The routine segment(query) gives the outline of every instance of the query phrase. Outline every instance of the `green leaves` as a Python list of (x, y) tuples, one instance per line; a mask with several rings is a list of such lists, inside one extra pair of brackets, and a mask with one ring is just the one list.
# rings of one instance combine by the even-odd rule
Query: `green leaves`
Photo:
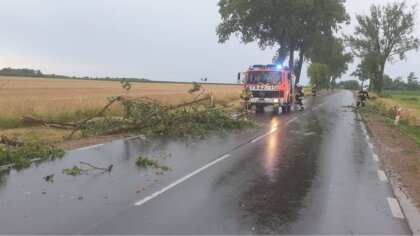
[(354, 54), (362, 59), (362, 63), (358, 74), (365, 73), (363, 70), (368, 70), (375, 90), (381, 93), (386, 62), (394, 62), (398, 59), (403, 61), (407, 52), (413, 50), (417, 50), (420, 45), (420, 40), (412, 35), (415, 29), (415, 24), (416, 6), (409, 7), (405, 0), (400, 2), (389, 3), (383, 6), (372, 5), (370, 9), (370, 15), (356, 15), (359, 26), (356, 26), (354, 35), (346, 37), (349, 44), (352, 47)]
[(128, 80), (124, 79), (119, 83), (121, 83), (121, 87), (126, 91), (128, 92), (131, 88), (131, 84)]
[(202, 85), (194, 81), (193, 83), (193, 87), (189, 90), (188, 89), (188, 93), (192, 94), (197, 92), (201, 90), (202, 86)]
[(330, 70), (327, 64), (312, 63), (309, 67), (307, 73), (310, 80), (311, 85), (314, 85), (320, 88), (324, 89), (329, 88), (330, 78)]
[(49, 174), (51, 175), (43, 176), (43, 179), (47, 182), (53, 182), (54, 180), (54, 174)]
[[(348, 21), (349, 17), (346, 12), (344, 5), (345, 0), (236, 0), (220, 0), (218, 5), (222, 21), (217, 27), (216, 32), (219, 38), (219, 43), (224, 43), (233, 35), (239, 37), (243, 43), (257, 42), (261, 49), (268, 47), (279, 47), (272, 61), (283, 63), (287, 56), (289, 56), (289, 67), (294, 70), (294, 60), (293, 56), (295, 51), (300, 51), (300, 61), (302, 62), (307, 53), (307, 49), (311, 47), (314, 38), (321, 35), (331, 35), (340, 28), (340, 24)], [(299, 64), (296, 75), (300, 75), (301, 66)]]
[(62, 171), (62, 173), (68, 175), (75, 176), (79, 175), (83, 173), (83, 169), (79, 168), (79, 167), (74, 165), (72, 168), (64, 168)]
[(61, 157), (65, 154), (64, 150), (51, 146), (46, 146), (42, 145), (39, 141), (34, 141), (18, 147), (12, 148), (13, 147), (5, 148), (0, 148), (0, 165), (15, 164), (16, 167), (21, 168), (29, 166), (31, 160), (36, 159), (52, 158)]

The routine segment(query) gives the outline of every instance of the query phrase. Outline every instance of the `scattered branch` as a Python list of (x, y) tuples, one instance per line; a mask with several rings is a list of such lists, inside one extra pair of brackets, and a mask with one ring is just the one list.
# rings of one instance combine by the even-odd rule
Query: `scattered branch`
[(54, 121), (47, 121), (39, 119), (32, 117), (26, 116), (22, 116), (21, 118), (25, 123), (34, 124), (40, 124), (44, 126), (49, 127), (63, 129), (74, 129), (78, 127), (81, 129), (85, 129), (87, 127), (83, 126), (78, 126), (77, 124), (69, 123)]
[(75, 131), (76, 132), (82, 128), (87, 122), (97, 117), (102, 115), (111, 105), (118, 101), (121, 101), (123, 98), (121, 95), (110, 100), (108, 104), (100, 111), (94, 115), (90, 116), (92, 117), (87, 118), (79, 123), (77, 125), (70, 135), (67, 137), (70, 138), (74, 135)]
[[(107, 172), (111, 172), (113, 168), (113, 165), (111, 165), (107, 168), (103, 168), (97, 167), (91, 164), (83, 162), (80, 162), (80, 164), (89, 166), (93, 169), (89, 169), (92, 170), (102, 170)], [(85, 171), (89, 171), (90, 170), (85, 170)]]
[(0, 138), (0, 142), (1, 144), (5, 144), (7, 146), (12, 146), (17, 147), (25, 145), (23, 144), (25, 143), (16, 140), (10, 139), (7, 137), (3, 135), (1, 135)]

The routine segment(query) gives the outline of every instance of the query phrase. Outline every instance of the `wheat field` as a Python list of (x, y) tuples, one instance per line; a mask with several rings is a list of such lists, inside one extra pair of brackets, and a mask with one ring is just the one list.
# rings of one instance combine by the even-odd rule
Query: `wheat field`
[[(65, 113), (74, 113), (98, 109), (105, 105), (108, 97), (123, 95), (125, 92), (118, 81), (101, 81), (53, 79), (14, 77), (0, 77), (0, 86), (9, 81), (0, 91), (0, 118), (17, 118), (23, 115), (34, 114), (49, 116)], [(132, 87), (128, 95), (131, 97), (147, 97), (158, 100), (165, 103), (174, 104), (193, 99), (195, 95), (188, 94), (188, 90), (192, 88), (192, 84), (166, 83), (131, 83)], [(213, 93), (216, 99), (230, 101), (237, 99), (241, 90), (241, 85), (210, 85), (204, 84), (205, 93)]]

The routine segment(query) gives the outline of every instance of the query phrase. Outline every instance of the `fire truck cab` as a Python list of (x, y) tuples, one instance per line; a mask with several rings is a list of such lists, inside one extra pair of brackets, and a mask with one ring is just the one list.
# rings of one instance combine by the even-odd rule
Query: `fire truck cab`
[(294, 85), (294, 78), (289, 69), (279, 65), (269, 64), (267, 65), (256, 65), (250, 66), (248, 70), (245, 72), (245, 76), (243, 80), (245, 92), (250, 95), (249, 102), (251, 109), (263, 111), (265, 106), (273, 106), (273, 111), (278, 113), (280, 106), (283, 113), (290, 112), (293, 103)]

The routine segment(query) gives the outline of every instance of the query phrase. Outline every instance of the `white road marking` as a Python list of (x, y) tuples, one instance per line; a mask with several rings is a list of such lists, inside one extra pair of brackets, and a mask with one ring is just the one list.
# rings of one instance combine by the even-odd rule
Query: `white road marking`
[(365, 138), (368, 142), (370, 138), (367, 134), (366, 135), (365, 133)]
[(405, 218), (403, 214), (399, 204), (397, 200), (398, 199), (388, 197), (387, 199), (392, 213), (394, 217), (398, 218), (403, 219)]
[(126, 140), (130, 140), (139, 138), (144, 137), (143, 135), (139, 135), (137, 136), (131, 137), (124, 139)]
[(295, 121), (299, 118), (296, 117), (286, 122), (285, 125), (286, 126)]
[(258, 137), (251, 141), (251, 143), (254, 143), (260, 140), (270, 134), (275, 132), (276, 130), (277, 132), (277, 128), (273, 128), (272, 130)]
[(204, 166), (187, 175), (180, 179), (174, 182), (166, 187), (135, 203), (134, 205), (139, 206), (140, 206), (151, 200), (156, 197), (163, 193), (180, 184), (188, 179), (205, 170), (210, 167), (227, 158), (231, 155), (229, 154), (227, 154), (223, 156)]
[(99, 144), (95, 145), (82, 148), (76, 149), (79, 151), (81, 151), (94, 148), (99, 147), (105, 145), (103, 144)]
[[(254, 143), (260, 140), (270, 134), (278, 130), (276, 129), (278, 128), (273, 128), (272, 130), (258, 137), (251, 141), (251, 143)], [(290, 124), (298, 119), (298, 117), (296, 117), (286, 122), (284, 126), (286, 126)]]
[(374, 147), (372, 143), (370, 141), (369, 144), (368, 144), (371, 149), (374, 149)]
[(379, 159), (377, 154), (372, 154), (372, 157), (374, 161), (379, 162)]
[(384, 171), (380, 170), (376, 171), (378, 172), (379, 179), (383, 182), (389, 182), (387, 177)]

